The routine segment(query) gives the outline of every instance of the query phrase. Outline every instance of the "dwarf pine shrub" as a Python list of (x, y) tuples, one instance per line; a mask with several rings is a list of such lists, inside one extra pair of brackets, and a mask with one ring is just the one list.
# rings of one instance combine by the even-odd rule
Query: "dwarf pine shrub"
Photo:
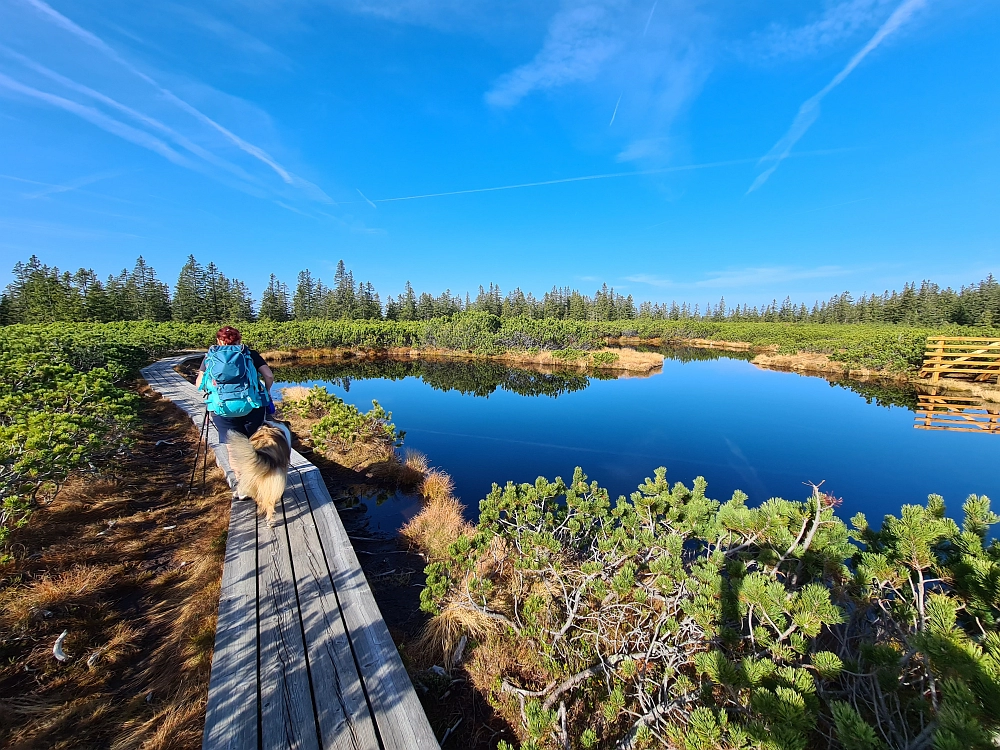
[(1000, 547), (985, 542), (988, 528), (998, 521), (986, 498), (972, 497), (965, 503), (963, 527), (946, 518), (942, 499), (932, 496), (926, 506), (905, 506), (899, 517), (887, 516), (877, 532), (859, 515), (849, 528), (835, 514), (836, 501), (816, 488), (805, 502), (772, 499), (753, 509), (740, 491), (724, 504), (707, 498), (705, 480), (670, 486), (661, 467), (629, 497), (615, 500), (577, 469), (572, 480), (496, 486), (482, 503), (478, 528), (452, 545), (449, 559), (428, 566), (421, 606), (440, 617), (454, 617), (457, 608), (483, 622), (478, 648), (497, 652), (479, 662), (496, 665), (488, 697), (519, 731), (523, 748), (578, 747), (765, 748), (769, 750), (990, 747), (1000, 719)]
[(358, 443), (383, 443), (393, 446), (401, 446), (405, 433), (397, 430), (391, 419), (391, 413), (385, 411), (377, 401), (372, 400), (372, 409), (364, 413), (353, 405), (328, 392), (324, 386), (312, 386), (301, 398), (292, 399), (286, 398), (282, 403), (282, 409), (305, 418), (317, 420), (309, 427), (314, 443), (322, 449), (331, 448), (336, 450), (350, 447)]

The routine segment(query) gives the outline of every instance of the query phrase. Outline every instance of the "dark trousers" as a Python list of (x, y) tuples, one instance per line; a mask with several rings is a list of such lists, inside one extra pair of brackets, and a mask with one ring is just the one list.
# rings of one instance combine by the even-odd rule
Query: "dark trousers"
[(224, 444), (228, 442), (229, 431), (239, 432), (249, 438), (263, 423), (265, 419), (265, 407), (262, 406), (241, 417), (226, 417), (212, 413), (212, 420), (219, 434), (220, 443)]

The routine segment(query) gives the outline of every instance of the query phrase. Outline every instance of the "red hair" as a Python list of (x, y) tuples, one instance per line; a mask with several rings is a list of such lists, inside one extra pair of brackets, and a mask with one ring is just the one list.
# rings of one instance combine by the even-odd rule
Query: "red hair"
[(242, 339), (240, 332), (232, 326), (224, 326), (217, 331), (217, 340), (224, 345), (231, 345), (240, 343)]

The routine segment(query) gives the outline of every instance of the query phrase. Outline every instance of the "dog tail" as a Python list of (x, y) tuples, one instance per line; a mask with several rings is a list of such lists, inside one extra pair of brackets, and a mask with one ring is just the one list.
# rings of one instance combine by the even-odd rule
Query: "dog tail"
[(237, 489), (240, 496), (253, 498), (260, 510), (266, 513), (268, 521), (272, 520), (276, 504), (284, 492), (286, 481), (286, 469), (272, 456), (268, 452), (255, 450), (249, 439), (240, 433), (230, 432), (228, 441), (230, 456), (240, 480)]

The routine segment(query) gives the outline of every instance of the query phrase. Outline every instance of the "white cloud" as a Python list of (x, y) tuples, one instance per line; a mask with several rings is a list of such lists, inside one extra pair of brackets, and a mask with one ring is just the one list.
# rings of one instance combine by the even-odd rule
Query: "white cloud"
[(161, 140), (144, 131), (132, 127), (110, 117), (96, 109), (56, 95), (33, 88), (0, 73), (0, 86), (12, 92), (35, 99), (73, 114), (112, 134), (156, 153), (176, 164), (188, 168), (195, 168), (194, 164)]
[(532, 92), (593, 79), (608, 60), (620, 50), (622, 41), (615, 32), (615, 20), (607, 3), (591, 2), (564, 8), (552, 18), (544, 44), (532, 61), (515, 69), (501, 77), (486, 95), (487, 103), (499, 107), (512, 107)]
[[(293, 174), (261, 147), (243, 138), (180, 97), (126, 59), (100, 38), (57, 11), (42, 0), (22, 0), (49, 23), (70, 34), (94, 49), (153, 89), (160, 99), (164, 100), (219, 136), (225, 141), (270, 168), (284, 183), (299, 189), (312, 199), (328, 203), (334, 202), (322, 190), (315, 185)], [(176, 162), (168, 153), (160, 149), (161, 154)], [(147, 125), (153, 125), (151, 118), (147, 118)], [(201, 158), (212, 161), (201, 152)], [(118, 128), (120, 135), (125, 132)], [(154, 141), (160, 140), (149, 136)]]
[(821, 15), (814, 21), (795, 27), (774, 23), (765, 32), (754, 36), (752, 46), (757, 54), (766, 58), (791, 57), (802, 57), (814, 54), (854, 36), (876, 25), (890, 12), (894, 0), (846, 0), (828, 3)]
[(617, 156), (617, 161), (621, 162), (639, 160), (663, 158), (668, 154), (668, 139), (661, 137), (655, 137), (651, 138), (644, 138), (635, 140), (628, 144)]

